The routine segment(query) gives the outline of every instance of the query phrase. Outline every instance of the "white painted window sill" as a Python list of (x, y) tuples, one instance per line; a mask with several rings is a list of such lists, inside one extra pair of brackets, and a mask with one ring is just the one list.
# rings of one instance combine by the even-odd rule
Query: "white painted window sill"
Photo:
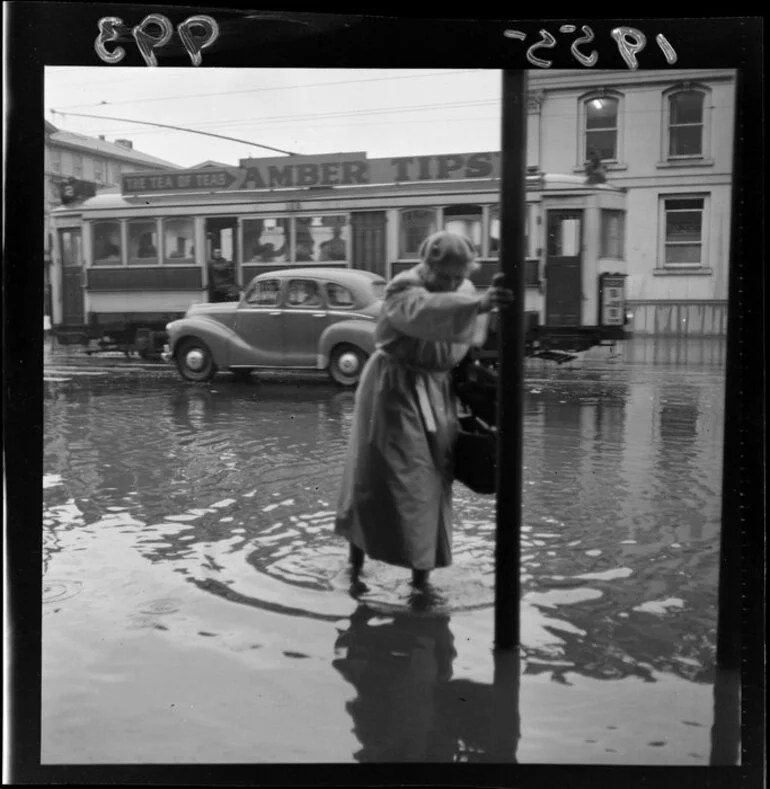
[(671, 159), (666, 161), (660, 161), (656, 163), (656, 167), (660, 169), (675, 168), (698, 167), (705, 167), (714, 166), (715, 162), (712, 158), (706, 158), (697, 157), (695, 158)]
[(686, 268), (688, 267), (676, 268), (673, 267), (669, 268), (658, 268), (653, 270), (653, 276), (680, 276), (684, 275), (689, 276), (709, 276), (713, 274), (713, 269), (708, 267), (698, 267)]
[[(603, 167), (607, 172), (616, 171), (624, 171), (628, 169), (628, 165), (624, 163), (614, 162), (603, 162)], [(580, 173), (585, 174), (585, 165), (573, 167), (573, 173)]]

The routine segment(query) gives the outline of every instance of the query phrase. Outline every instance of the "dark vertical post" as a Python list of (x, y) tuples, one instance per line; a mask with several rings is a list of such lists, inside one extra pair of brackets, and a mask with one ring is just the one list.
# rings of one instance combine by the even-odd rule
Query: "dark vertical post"
[[(728, 315), (726, 349), (726, 375), (721, 524), (720, 535), (720, 562), (718, 586), (717, 661), (714, 691), (714, 713), (711, 737), (711, 765), (737, 765), (739, 760), (741, 732), (740, 684), (741, 670), (741, 632), (743, 600), (742, 577), (742, 515), (746, 511), (740, 488), (746, 470), (743, 463), (746, 449), (746, 432), (754, 429), (745, 423), (744, 408), (741, 402), (745, 377), (744, 336), (746, 332), (744, 285), (739, 272), (747, 259), (744, 244), (746, 209), (743, 205), (746, 174), (742, 146), (747, 144), (752, 156), (759, 144), (753, 124), (746, 124), (747, 101), (745, 88), (746, 72), (738, 71), (735, 75), (735, 119), (733, 139), (733, 157)], [(761, 337), (745, 336), (755, 348)], [(763, 219), (757, 216), (757, 228)]]
[(499, 340), (498, 425), (499, 432), (496, 531), (495, 624), (495, 646), (499, 649), (518, 648), (520, 635), (520, 546), (522, 487), (523, 377), (524, 349), (525, 249), (527, 94), (527, 76), (524, 70), (504, 70), (502, 80), (502, 143), (500, 221), (500, 264), (503, 283), (514, 292), (513, 304), (500, 310)]

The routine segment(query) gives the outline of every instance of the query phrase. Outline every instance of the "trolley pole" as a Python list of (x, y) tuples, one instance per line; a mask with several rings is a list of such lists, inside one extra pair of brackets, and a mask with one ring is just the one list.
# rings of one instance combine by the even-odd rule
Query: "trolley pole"
[(520, 640), (520, 548), (522, 489), (523, 400), (525, 261), (527, 92), (527, 76), (524, 70), (504, 70), (502, 80), (502, 143), (500, 219), (500, 272), (497, 276), (513, 293), (513, 302), (499, 312), (498, 358), (499, 362), (497, 421), (499, 436), (498, 448), (495, 574), (495, 648), (504, 650), (518, 648)]

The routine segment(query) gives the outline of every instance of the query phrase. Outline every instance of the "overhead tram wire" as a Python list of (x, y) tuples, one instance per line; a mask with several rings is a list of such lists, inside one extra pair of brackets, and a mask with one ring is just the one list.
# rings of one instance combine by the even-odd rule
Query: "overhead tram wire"
[(289, 151), (250, 141), (218, 134), (173, 125), (122, 118), (102, 116), (80, 113), (66, 113), (51, 109), (52, 115), (70, 115), (76, 117), (83, 117), (94, 118), (102, 120), (111, 120), (136, 124), (165, 128), (212, 137), (223, 139), (265, 149), (292, 156), (301, 155), (296, 152)]
[[(266, 92), (281, 90), (288, 90), (367, 83), (391, 80), (425, 78), (439, 76), (452, 76), (465, 73), (474, 73), (480, 69), (469, 69), (460, 71), (432, 72), (425, 74), (403, 75), (373, 78), (304, 84), (266, 87), (262, 88), (250, 88), (227, 91), (221, 91), (191, 95), (177, 95), (161, 97), (156, 97), (109, 102), (111, 106), (134, 103), (140, 103), (145, 104), (149, 102), (195, 99), (213, 96), (220, 96)], [(108, 102), (99, 102), (90, 104), (67, 105), (63, 109), (71, 108), (100, 106)]]

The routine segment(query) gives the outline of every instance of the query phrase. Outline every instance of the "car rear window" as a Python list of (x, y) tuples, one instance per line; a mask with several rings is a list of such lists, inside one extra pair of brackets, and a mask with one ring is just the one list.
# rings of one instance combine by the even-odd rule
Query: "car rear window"
[(352, 294), (346, 287), (333, 283), (327, 283), (326, 288), (329, 307), (352, 307), (354, 304), (354, 299)]

